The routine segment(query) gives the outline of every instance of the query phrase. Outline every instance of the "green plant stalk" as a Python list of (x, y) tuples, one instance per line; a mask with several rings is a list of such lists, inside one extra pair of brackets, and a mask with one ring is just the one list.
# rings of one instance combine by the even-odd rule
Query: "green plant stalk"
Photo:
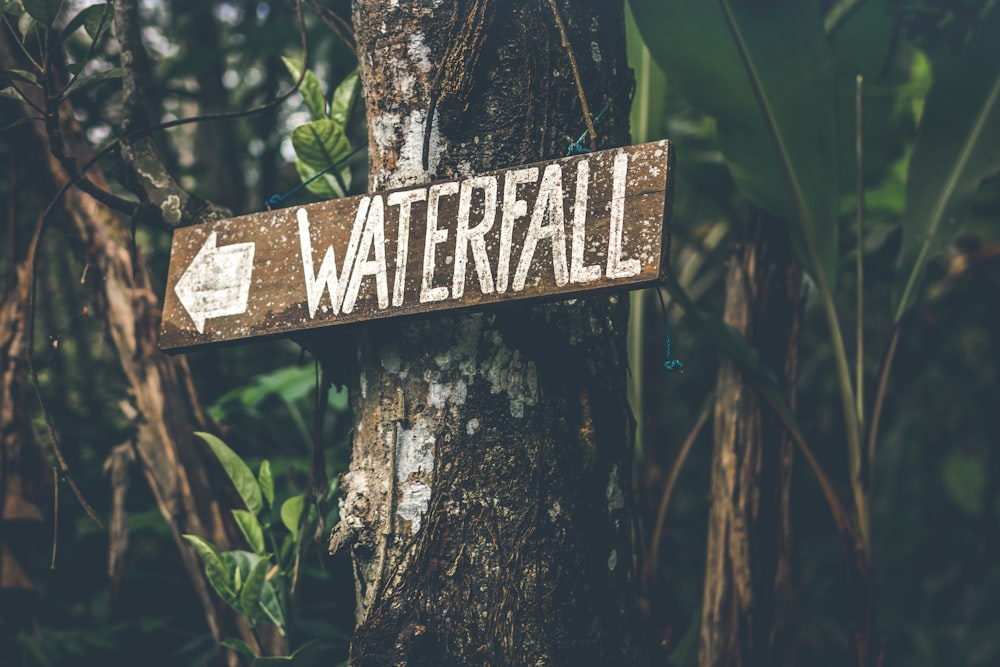
[(646, 312), (645, 304), (646, 290), (637, 290), (629, 293), (628, 354), (629, 371), (631, 376), (631, 390), (635, 423), (635, 456), (637, 460), (644, 456), (644, 418), (643, 401), (644, 351), (643, 347)]
[(776, 150), (793, 196), (810, 261), (813, 265), (815, 279), (819, 289), (834, 352), (838, 386), (845, 424), (852, 489), (856, 508), (859, 536), (865, 554), (869, 549), (869, 525), (867, 498), (861, 478), (861, 433), (843, 338), (830, 288), (817, 251), (811, 218), (797, 177), (792, 168), (787, 148), (778, 128), (770, 105), (759, 84), (759, 77), (742, 34), (738, 28), (728, 0), (719, 0), (720, 6), (735, 45), (747, 71), (748, 78)]
[(864, 384), (863, 369), (864, 351), (863, 328), (864, 304), (863, 240), (864, 220), (863, 154), (863, 76), (859, 73), (856, 77), (855, 116), (856, 126), (855, 148), (856, 158), (856, 309), (856, 379), (855, 383), (856, 409), (861, 433), (864, 428)]
[[(956, 162), (950, 171), (946, 184), (934, 206), (930, 224), (924, 235), (924, 239), (933, 239), (944, 217), (945, 211), (974, 148), (978, 143), (981, 134), (1000, 94), (1000, 73), (999, 71), (991, 89), (963, 145)], [(905, 313), (910, 300), (910, 295), (916, 286), (924, 264), (927, 260), (931, 244), (925, 241), (920, 250), (901, 296), (893, 321), (897, 325)]]

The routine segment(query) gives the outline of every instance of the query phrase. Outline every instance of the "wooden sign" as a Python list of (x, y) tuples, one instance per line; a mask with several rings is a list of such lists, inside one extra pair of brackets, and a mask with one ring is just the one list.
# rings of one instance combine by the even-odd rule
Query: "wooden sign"
[(565, 296), (601, 289), (644, 286), (663, 280), (666, 272), (673, 184), (671, 144), (659, 142), (581, 155), (459, 179), (254, 214), (175, 230), (163, 313), (160, 348), (173, 352), (199, 345), (374, 319), (477, 306), (519, 299)]

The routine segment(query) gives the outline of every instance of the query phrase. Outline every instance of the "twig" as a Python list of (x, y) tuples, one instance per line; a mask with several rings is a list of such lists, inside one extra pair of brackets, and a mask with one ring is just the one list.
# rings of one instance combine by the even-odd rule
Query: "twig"
[(699, 434), (707, 422), (714, 404), (714, 398), (708, 401), (695, 424), (685, 439), (672, 465), (662, 494), (652, 538), (650, 566), (651, 578), (655, 582), (659, 559), (660, 545), (670, 500), (681, 470)]
[(866, 440), (867, 444), (866, 450), (868, 465), (868, 483), (870, 488), (873, 472), (875, 448), (881, 416), (884, 406), (884, 402), (891, 368), (901, 334), (901, 328), (896, 325), (880, 365), (874, 403), (872, 408), (871, 419), (868, 427)]
[(581, 102), (583, 114), (590, 138), (591, 150), (596, 150), (596, 140), (597, 136), (587, 101), (576, 59), (564, 24), (555, 0), (548, 0), (561, 36), (562, 46), (566, 49), (575, 81), (579, 98)]
[(57, 466), (52, 466), (53, 478), (53, 524), (52, 545), (50, 565), (50, 569), (53, 570), (56, 568), (56, 561), (58, 545), (59, 506), (59, 483)]
[(858, 420), (863, 432), (864, 426), (864, 378), (863, 371), (864, 349), (863, 324), (864, 304), (863, 240), (864, 223), (863, 150), (863, 76), (859, 73), (856, 77), (855, 106), (856, 115), (855, 119), (856, 125), (855, 150), (856, 154), (856, 274), (856, 305), (857, 311), (856, 320), (856, 380), (855, 395)]
[(831, 482), (802, 435), (786, 414), (757, 380), (750, 379), (754, 387), (770, 406), (773, 412), (779, 419), (790, 436), (796, 444), (817, 478), (836, 525), (841, 534), (845, 548), (856, 553), (866, 553), (861, 537), (852, 523), (848, 512), (839, 497)]
[[(356, 48), (353, 40), (346, 35), (342, 31), (340, 26), (349, 34), (351, 31), (351, 27), (346, 21), (330, 8), (324, 7), (318, 4), (317, 0), (308, 0), (309, 4), (313, 7), (320, 19), (327, 26), (329, 30), (347, 46), (350, 51), (356, 55)], [(339, 25), (335, 25), (334, 20)]]

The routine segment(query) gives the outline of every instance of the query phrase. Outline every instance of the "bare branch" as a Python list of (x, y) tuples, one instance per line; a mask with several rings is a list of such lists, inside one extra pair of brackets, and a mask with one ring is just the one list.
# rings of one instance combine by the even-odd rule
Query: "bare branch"
[(171, 175), (151, 138), (145, 133), (135, 133), (148, 127), (148, 116), (143, 85), (144, 78), (150, 70), (148, 56), (142, 43), (137, 0), (114, 0), (114, 22), (121, 49), (121, 63), (125, 71), (123, 86), (122, 136), (119, 142), (121, 156), (134, 186), (142, 198), (152, 204), (163, 223), (170, 227), (198, 223), (232, 216), (230, 212), (188, 192), (177, 183)]

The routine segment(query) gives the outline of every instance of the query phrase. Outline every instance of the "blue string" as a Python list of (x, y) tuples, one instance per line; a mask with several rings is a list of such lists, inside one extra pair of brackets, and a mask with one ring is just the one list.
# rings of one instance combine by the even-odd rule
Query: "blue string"
[(672, 358), (671, 343), (671, 339), (667, 314), (667, 309), (663, 299), (662, 293), (659, 287), (655, 288), (660, 301), (661, 309), (664, 321), (665, 338), (666, 360), (663, 367), (669, 372), (673, 372), (684, 373), (683, 362)]
[(366, 144), (361, 144), (344, 157), (334, 162), (308, 179), (292, 189), (283, 195), (274, 194), (268, 200), (265, 207), (270, 210), (285, 200), (313, 182), (323, 175), (346, 162), (359, 152), (366, 148)]
[[(569, 144), (567, 149), (570, 156), (582, 154), (591, 153), (590, 149), (583, 145), (583, 141), (588, 137), (589, 129), (584, 131), (576, 141)], [(631, 87), (631, 82), (628, 82), (619, 89), (593, 119), (592, 124), (596, 125), (609, 110), (617, 97), (626, 90)]]

